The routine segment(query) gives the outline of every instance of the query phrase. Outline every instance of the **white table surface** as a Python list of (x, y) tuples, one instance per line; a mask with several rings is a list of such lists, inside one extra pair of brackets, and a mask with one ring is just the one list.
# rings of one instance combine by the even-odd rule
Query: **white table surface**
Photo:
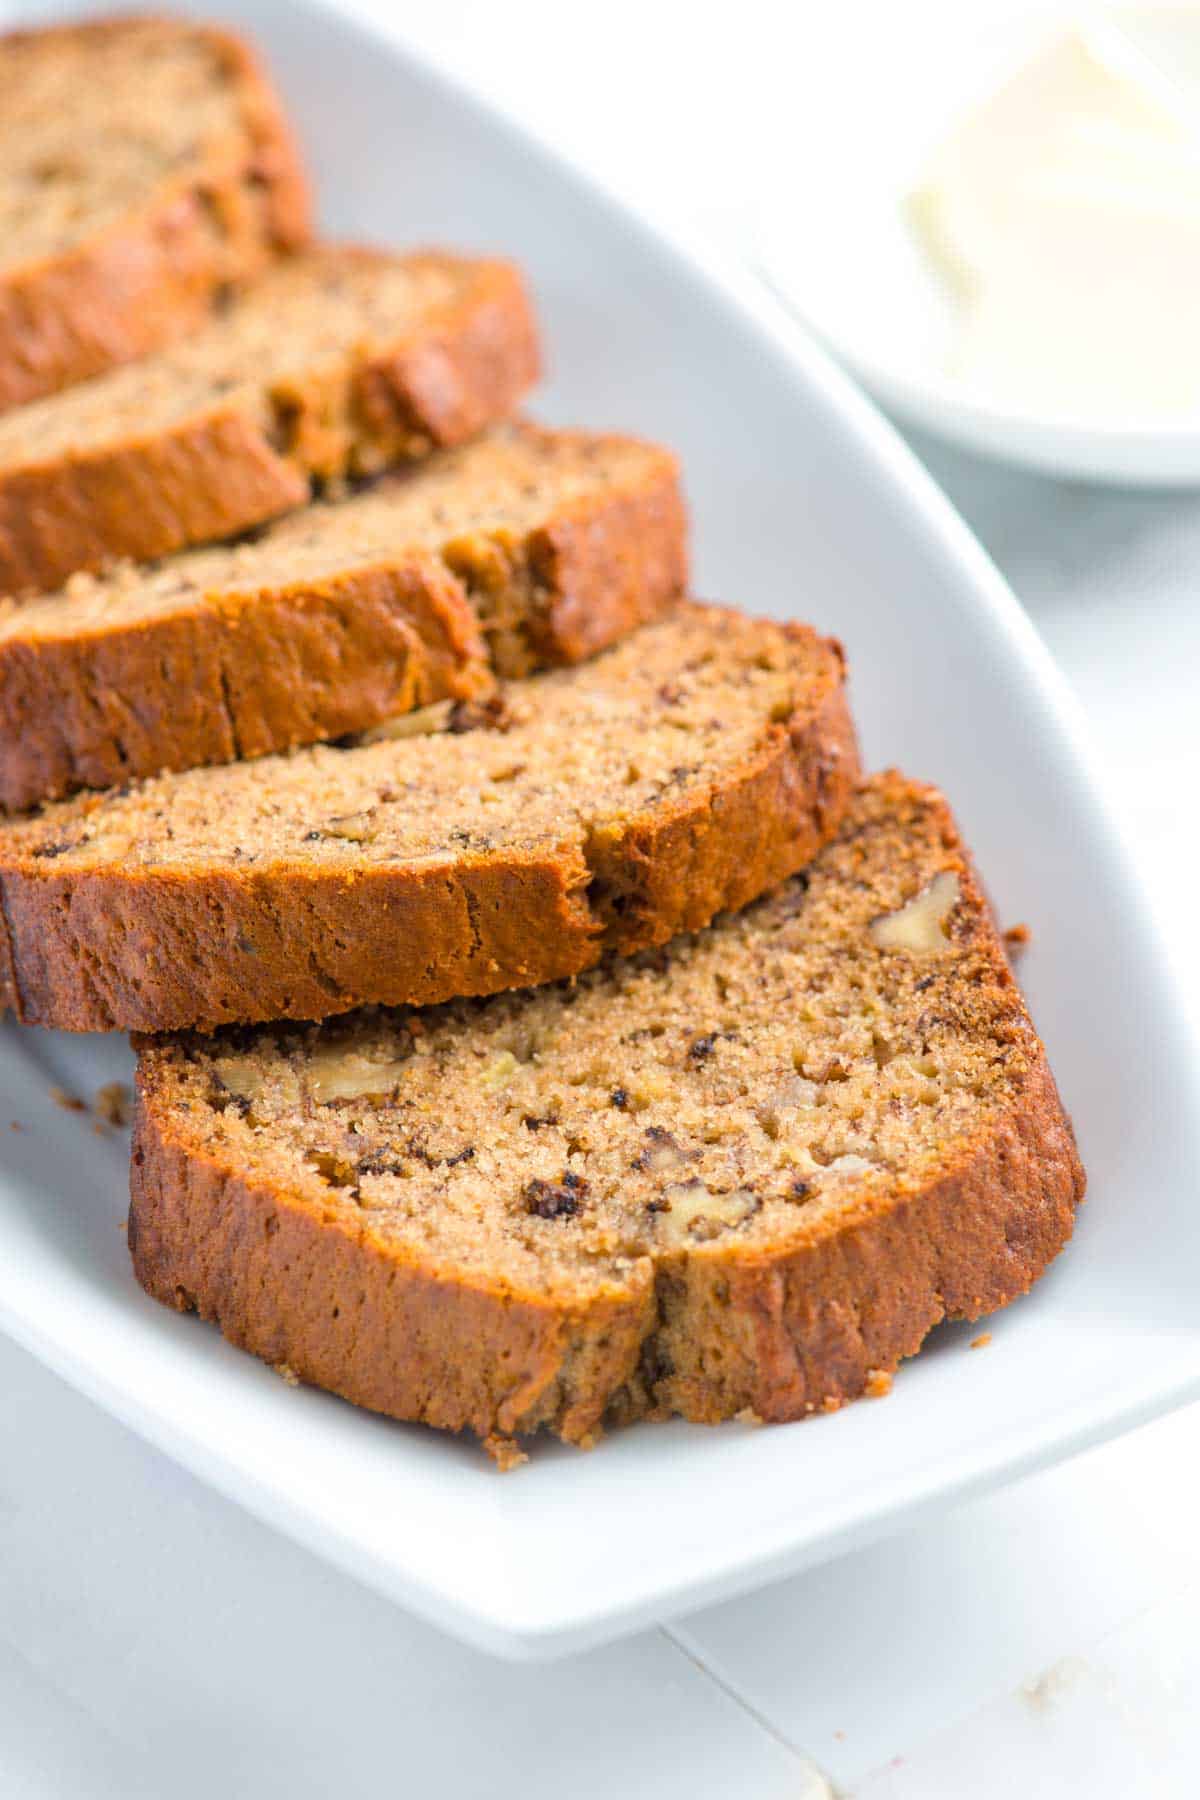
[[(459, 1647), (347, 1581), (208, 1491), (0, 1340), (0, 1795), (5, 1800), (133, 1800), (137, 1796), (378, 1800), (391, 1796), (730, 1796), (802, 1800), (836, 1792), (864, 1800), (1191, 1799), (1200, 1788), (1200, 1541), (1193, 1524), (1200, 1459), (1200, 1408), (1181, 1413), (885, 1544), (657, 1632), (548, 1668), (506, 1667)], [(794, 101), (825, 11), (802, 0), (745, 0), (735, 9), (698, 0), (610, 0), (602, 15), (555, 0), (439, 0), (438, 6), (358, 1), (608, 177), (737, 249), (744, 229), (744, 199), (783, 105)], [(1200, 931), (1194, 923), (1198, 865), (1190, 801), (1200, 784), (1200, 496), (1135, 496), (1025, 478), (922, 441), (916, 445), (1006, 572), (1082, 695), (1122, 814), (1176, 949), (1179, 977), (1200, 998)], [(877, 21), (890, 59), (925, 50), (898, 29), (889, 0), (877, 0)]]

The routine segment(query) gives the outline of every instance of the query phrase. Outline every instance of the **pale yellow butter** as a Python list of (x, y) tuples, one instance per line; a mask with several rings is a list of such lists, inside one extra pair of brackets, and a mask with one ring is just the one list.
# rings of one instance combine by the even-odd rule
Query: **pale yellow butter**
[(933, 155), (911, 200), (912, 222), (929, 253), (961, 298), (961, 321), (950, 351), (950, 372), (971, 396), (1006, 409), (1116, 417), (1187, 411), (1200, 405), (1200, 338), (1195, 324), (1200, 293), (1200, 130), (1180, 92), (1177, 105), (1168, 79), (1112, 34), (1079, 31), (1056, 40), (965, 118)]

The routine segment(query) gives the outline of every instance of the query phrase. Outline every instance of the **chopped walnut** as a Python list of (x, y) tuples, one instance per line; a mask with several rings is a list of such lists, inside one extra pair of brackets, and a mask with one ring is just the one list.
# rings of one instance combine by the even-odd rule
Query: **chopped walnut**
[(375, 835), (376, 829), (372, 814), (367, 811), (331, 817), (321, 829), (318, 835), (358, 844), (370, 842)]
[(632, 1166), (635, 1170), (661, 1172), (679, 1167), (689, 1160), (688, 1155), (671, 1132), (662, 1127), (652, 1126), (645, 1131), (646, 1144), (633, 1161)]
[(480, 1076), (480, 1085), (487, 1091), (497, 1091), (507, 1086), (520, 1066), (517, 1059), (510, 1050), (505, 1049), (499, 1052), (484, 1066)]
[(725, 1193), (713, 1193), (702, 1180), (694, 1179), (666, 1187), (663, 1196), (666, 1206), (659, 1216), (659, 1234), (667, 1244), (681, 1247), (691, 1239), (707, 1240), (718, 1236), (722, 1230), (743, 1223), (757, 1211), (761, 1203), (757, 1195), (744, 1187)]
[(446, 729), (450, 708), (450, 702), (438, 703), (387, 719), (363, 734), (359, 741), (367, 743), (436, 734)]
[(310, 1096), (318, 1104), (329, 1104), (344, 1100), (384, 1100), (395, 1091), (407, 1072), (406, 1060), (373, 1061), (360, 1053), (335, 1047), (314, 1049), (307, 1062), (307, 1083)]
[(871, 922), (870, 931), (877, 948), (917, 955), (946, 953), (952, 947), (949, 936), (949, 919), (960, 898), (959, 877), (954, 871), (942, 871), (917, 895), (894, 913), (882, 915)]

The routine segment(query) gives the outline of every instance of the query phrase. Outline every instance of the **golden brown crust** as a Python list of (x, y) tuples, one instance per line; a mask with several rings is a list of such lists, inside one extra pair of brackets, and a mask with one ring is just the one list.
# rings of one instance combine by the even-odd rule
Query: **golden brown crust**
[(368, 360), (357, 377), (353, 399), (365, 433), (388, 461), (469, 440), (490, 422), (509, 413), (540, 372), (540, 356), (536, 326), (521, 274), (514, 264), (496, 260), (476, 263), (470, 285), (460, 300), (446, 307), (432, 329), (416, 332), (390, 354)]
[[(169, 1118), (148, 1107), (145, 1089), (139, 1095), (128, 1240), (139, 1282), (165, 1304), (218, 1320), (232, 1342), (370, 1409), (452, 1430), (470, 1428), (484, 1438), (508, 1439), (545, 1416), (568, 1441), (583, 1441), (599, 1427), (607, 1397), (630, 1377), (655, 1311), (650, 1273), (626, 1290), (617, 1287), (578, 1310), (488, 1287), (446, 1280), (412, 1260), (400, 1260), (363, 1229), (329, 1226), (316, 1212), (275, 1199), (173, 1139)], [(447, 1358), (448, 1343), (460, 1344), (462, 1354)], [(586, 1385), (566, 1378), (586, 1372)]]
[[(598, 493), (563, 503), (543, 525), (501, 551), (494, 536), (451, 545), (441, 556), (405, 549), (375, 567), (352, 566), (344, 575), (207, 597), (160, 617), (116, 618), (69, 633), (0, 638), (0, 809), (17, 812), (82, 789), (114, 786), (161, 772), (249, 757), (367, 730), (391, 715), (444, 698), (475, 698), (491, 684), (491, 660), (505, 676), (584, 660), (663, 612), (687, 587), (687, 525), (675, 461), (665, 453), (634, 491)], [(468, 594), (480, 593), (485, 617), (517, 596), (521, 628), (485, 645)]]
[[(0, 276), (0, 411), (21, 405), (143, 355), (174, 339), (203, 319), (228, 284), (246, 282), (274, 256), (303, 246), (311, 236), (309, 193), (298, 150), (282, 108), (254, 52), (235, 34), (205, 26), (193, 28), (215, 48), (236, 96), (244, 135), (235, 155), (227, 153), (207, 167), (191, 167), (160, 188), (149, 205), (128, 216), (118, 228), (98, 233), (63, 255), (12, 268)], [(37, 37), (45, 41), (121, 31), (127, 21), (120, 18), (5, 35), (7, 39)]]
[[(165, 1031), (280, 1018), (320, 1018), (367, 1003), (416, 1004), (545, 983), (592, 967), (609, 948), (627, 952), (654, 945), (747, 901), (810, 860), (840, 821), (857, 782), (858, 764), (839, 647), (833, 646), (796, 714), (765, 729), (759, 749), (744, 767), (658, 810), (653, 822), (638, 813), (596, 835), (582, 850), (569, 842), (552, 851), (486, 850), (434, 869), (379, 865), (348, 871), (288, 861), (242, 871), (215, 869), (191, 875), (134, 866), (63, 872), (45, 855), (0, 854), (0, 907), (7, 922), (8, 970), (0, 969), (0, 995), (23, 1021), (72, 1030)], [(785, 633), (804, 643), (811, 634), (790, 626)]]
[[(148, 562), (186, 547), (237, 535), (307, 501), (314, 482), (343, 475), (360, 461), (376, 468), (465, 440), (512, 409), (539, 372), (536, 325), (519, 271), (507, 262), (465, 264), (458, 295), (384, 352), (365, 354), (290, 385), (274, 384), (268, 418), (234, 405), (211, 408), (159, 433), (0, 472), (0, 590), (11, 594), (54, 589), (76, 570), (95, 570), (121, 558)], [(344, 250), (344, 257), (377, 255)]]
[[(217, 1322), (232, 1343), (365, 1407), (399, 1418), (506, 1439), (545, 1426), (569, 1442), (586, 1442), (604, 1422), (678, 1415), (697, 1423), (717, 1423), (748, 1411), (766, 1422), (785, 1422), (841, 1406), (912, 1355), (939, 1321), (983, 1317), (1026, 1292), (1069, 1240), (1085, 1180), (1052, 1078), (1044, 1062), (1032, 1074), (1023, 1104), (1000, 1123), (969, 1165), (845, 1233), (785, 1255), (693, 1257), (683, 1273), (658, 1272), (659, 1300), (649, 1274), (571, 1311), (539, 1297), (457, 1283), (395, 1256), (364, 1227), (357, 1236), (292, 1195), (272, 1192), (216, 1164), (173, 1134), (171, 1113), (139, 1077), (128, 1239), (137, 1279), (159, 1301)], [(670, 1369), (667, 1343), (687, 1341), (692, 1365), (686, 1377), (661, 1372), (647, 1392), (644, 1372)], [(672, 1333), (660, 1332), (664, 1292), (671, 1296)], [(573, 1379), (587, 1362), (589, 1384)]]
[(188, 421), (160, 437), (131, 441), (114, 450), (0, 472), (0, 588), (9, 593), (54, 588), (78, 569), (96, 569), (119, 558), (145, 562), (188, 545), (223, 538), (304, 503), (311, 495), (308, 479), (271, 445), (258, 422), (239, 410), (225, 409)]
[(318, 1017), (352, 1008), (367, 999), (427, 1002), (460, 993), (488, 993), (511, 985), (535, 985), (589, 966), (599, 954), (597, 926), (583, 895), (588, 871), (576, 858), (530, 860), (519, 856), (478, 860), (453, 871), (371, 869), (359, 876), (294, 870), (242, 875), (215, 874), (199, 883), (178, 876), (132, 871), (84, 882), (50, 875), (42, 883), (0, 883), (15, 980), (1, 994), (21, 1020), (65, 1029), (155, 1031), (279, 1017)]
[(900, 1198), (894, 1206), (786, 1255), (690, 1260), (671, 1332), (664, 1334), (663, 1350), (673, 1338), (694, 1341), (699, 1321), (732, 1317), (741, 1327), (724, 1338), (721, 1364), (665, 1375), (657, 1382), (650, 1410), (656, 1417), (679, 1413), (698, 1422), (717, 1422), (747, 1409), (765, 1421), (785, 1421), (837, 1407), (869, 1390), (873, 1377), (894, 1371), (942, 1320), (980, 1318), (1025, 1293), (1069, 1240), (1085, 1183), (1072, 1132), (1043, 1054), (1028, 1073), (1019, 1102), (982, 1137), (973, 1155), (932, 1183)]
[(389, 715), (445, 698), (474, 698), (491, 684), (478, 623), (459, 585), (435, 559), (410, 552), (384, 564), (297, 586), (225, 596), (223, 605), (197, 604), (188, 610), (72, 637), (11, 639), (0, 646), (0, 806), (17, 811), (86, 787), (109, 787), (156, 773), (245, 758), (366, 729)]
[(851, 801), (860, 776), (856, 736), (844, 689), (844, 652), (835, 640), (827, 640), (834, 655), (813, 708), (771, 729), (756, 755), (726, 784), (659, 812), (652, 821), (635, 821), (592, 836), (585, 851), (591, 873), (590, 902), (605, 927), (604, 948), (629, 954), (705, 925), (721, 911), (738, 911), (809, 861), (837, 828)]
[[(921, 1178), (902, 1174), (855, 1205), (818, 1211), (812, 1226), (775, 1246), (731, 1236), (634, 1259), (623, 1275), (556, 1299), (553, 1292), (422, 1268), (417, 1251), (372, 1233), (370, 1212), (325, 1211), (310, 1193), (238, 1166), (233, 1145), (205, 1140), (203, 1126), (176, 1105), (171, 1051), (151, 1049), (139, 1066), (129, 1241), (138, 1279), (158, 1299), (214, 1320), (239, 1345), (371, 1409), (502, 1440), (545, 1426), (572, 1442), (588, 1442), (602, 1422), (675, 1415), (710, 1424), (749, 1411), (768, 1422), (797, 1419), (875, 1390), (941, 1319), (979, 1317), (1025, 1293), (1069, 1239), (1085, 1178), (1045, 1055), (1029, 1025), (968, 865), (960, 876), (983, 958), (965, 981), (989, 979), (1018, 1011), (1021, 1048), (1005, 1105), (981, 1108), (979, 1125)], [(950, 854), (960, 849), (948, 812), (939, 800)]]
[[(557, 518), (534, 533), (522, 554), (540, 600), (541, 614), (529, 634), (535, 662), (550, 665), (582, 662), (658, 614), (663, 596), (678, 597), (686, 590), (688, 578), (688, 524), (676, 460), (664, 454), (655, 477), (601, 505), (584, 498), (563, 507)], [(504, 674), (525, 673), (526, 667), (501, 669)]]

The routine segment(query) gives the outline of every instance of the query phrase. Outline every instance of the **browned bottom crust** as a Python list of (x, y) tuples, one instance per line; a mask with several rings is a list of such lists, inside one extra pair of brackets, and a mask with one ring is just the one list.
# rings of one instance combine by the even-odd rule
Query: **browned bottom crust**
[[(1047, 1061), (1022, 1012), (1020, 1070), (1005, 1108), (988, 1112), (932, 1178), (898, 1179), (886, 1195), (819, 1222), (782, 1246), (725, 1236), (637, 1258), (619, 1275), (565, 1298), (478, 1275), (466, 1279), (372, 1229), (372, 1212), (328, 1203), (245, 1170), (230, 1144), (206, 1142), (202, 1126), (177, 1101), (175, 1051), (148, 1047), (140, 1069), (128, 1238), (138, 1279), (159, 1301), (218, 1322), (231, 1342), (371, 1410), (454, 1430), (469, 1428), (505, 1456), (514, 1436), (545, 1428), (572, 1442), (587, 1444), (603, 1424), (676, 1414), (706, 1424), (750, 1412), (764, 1421), (794, 1420), (874, 1390), (942, 1319), (979, 1318), (1025, 1293), (1068, 1240), (1085, 1178)], [(989, 923), (982, 924), (996, 983), (1013, 990)], [(964, 887), (978, 919), (983, 905), (966, 866)]]
[[(22, 405), (146, 354), (180, 336), (203, 319), (227, 284), (249, 281), (274, 255), (301, 247), (311, 236), (309, 195), (299, 153), (283, 110), (257, 59), (244, 42), (231, 33), (204, 26), (237, 93), (244, 133), (243, 156), (191, 168), (161, 189), (151, 205), (57, 257), (8, 270), (0, 278), (0, 411)], [(38, 32), (41, 39), (122, 29), (123, 20), (111, 20)]]

